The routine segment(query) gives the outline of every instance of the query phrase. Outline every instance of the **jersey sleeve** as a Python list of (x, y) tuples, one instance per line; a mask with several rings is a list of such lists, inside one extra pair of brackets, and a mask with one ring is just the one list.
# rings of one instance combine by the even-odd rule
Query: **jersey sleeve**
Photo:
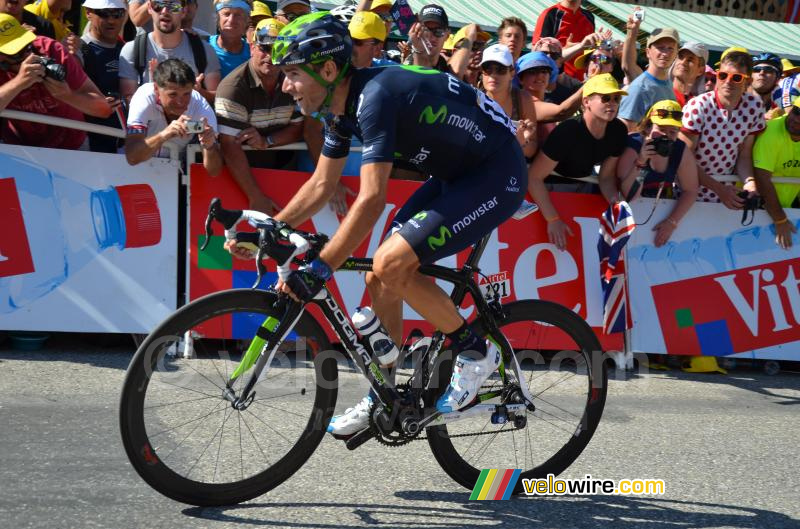
[(150, 118), (150, 113), (154, 105), (151, 104), (151, 96), (153, 93), (152, 84), (146, 83), (138, 88), (132, 97), (129, 106), (127, 122), (127, 134), (142, 134), (146, 135), (148, 131), (148, 125)]
[(324, 131), (324, 139), (321, 153), (329, 158), (340, 159), (348, 156), (350, 150), (351, 136), (335, 125), (326, 124)]
[(356, 116), (361, 133), (363, 146), (362, 155), (362, 165), (369, 163), (393, 162), (396, 143), (397, 119), (399, 100), (383, 88), (379, 83), (372, 81), (365, 88), (359, 98), (356, 111)]

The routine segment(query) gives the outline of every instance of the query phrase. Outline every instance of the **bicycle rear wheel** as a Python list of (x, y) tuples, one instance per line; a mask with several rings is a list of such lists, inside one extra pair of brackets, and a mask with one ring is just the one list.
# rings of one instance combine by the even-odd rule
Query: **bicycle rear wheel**
[[(257, 329), (268, 316), (278, 316), (272, 307), (277, 297), (274, 293), (250, 290), (231, 290), (206, 296), (183, 307), (161, 324), (142, 344), (131, 361), (123, 387), (120, 408), (120, 422), (123, 444), (133, 467), (146, 482), (161, 493), (177, 501), (203, 506), (235, 504), (263, 494), (287, 479), (302, 466), (321, 441), (335, 406), (337, 391), (337, 367), (334, 352), (322, 328), (308, 313), (304, 313), (275, 355), (265, 376), (254, 386), (255, 398), (245, 410), (237, 410), (222, 396), (225, 385), (241, 359)], [(235, 380), (233, 388), (238, 396), (251, 374), (249, 370)], [(190, 357), (184, 358), (184, 350), (188, 350)]]
[[(426, 429), (429, 444), (437, 461), (449, 476), (468, 489), (473, 489), (482, 469), (522, 469), (521, 478), (543, 478), (550, 474), (558, 475), (576, 460), (591, 438), (601, 418), (607, 390), (607, 374), (603, 365), (601, 347), (590, 327), (572, 311), (555, 303), (537, 300), (525, 300), (506, 305), (507, 316), (497, 324), (514, 349), (521, 368), (522, 383), (527, 387), (534, 400), (535, 411), (527, 410), (527, 424), (518, 430), (512, 423), (494, 424), (487, 417), (475, 417)], [(495, 373), (483, 386), (481, 394), (498, 390), (503, 387), (499, 374)], [(438, 367), (440, 385), (445, 384), (451, 370), (452, 360), (444, 360)], [(481, 404), (500, 404), (500, 396), (481, 402)], [(522, 491), (521, 479), (515, 489), (515, 494)], [(476, 321), (476, 328), (483, 330), (483, 325)], [(513, 366), (504, 365), (507, 374)]]

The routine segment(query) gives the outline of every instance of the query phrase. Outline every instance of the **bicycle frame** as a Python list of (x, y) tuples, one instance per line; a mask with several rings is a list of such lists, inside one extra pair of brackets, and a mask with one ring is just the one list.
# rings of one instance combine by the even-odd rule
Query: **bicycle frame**
[[(511, 347), (496, 325), (495, 315), (498, 309), (489, 305), (473, 276), (481, 271), (477, 266), (484, 251), (490, 235), (486, 235), (474, 246), (463, 267), (455, 270), (439, 265), (423, 265), (418, 270), (424, 275), (446, 281), (454, 285), (450, 298), (456, 307), (460, 306), (468, 292), (472, 296), (478, 314), (483, 316), (487, 327), (485, 331), (497, 341), (502, 353), (503, 360), (500, 365), (500, 377), (506, 382), (505, 364), (512, 359), (519, 376), (518, 366)], [(341, 309), (335, 299), (327, 288), (323, 288), (311, 303), (317, 305), (339, 339), (347, 353), (356, 364), (382, 403), (389, 406), (400, 397), (394, 386), (387, 383), (378, 365), (373, 361), (369, 346), (355, 331), (349, 318)], [(234, 395), (229, 381), (226, 397), (237, 407), (246, 405), (253, 398), (252, 389), (260, 378), (265, 367), (269, 366), (277, 349), (298, 320), (304, 308), (303, 304), (284, 297), (284, 314), (272, 331), (264, 332), (265, 326), (260, 327), (257, 336), (265, 340), (250, 378), (239, 396)], [(437, 330), (431, 345), (415, 369), (413, 380), (422, 375), (421, 366), (434, 359), (444, 341), (444, 336)], [(339, 270), (370, 272), (373, 266), (373, 259), (350, 257), (342, 265)]]

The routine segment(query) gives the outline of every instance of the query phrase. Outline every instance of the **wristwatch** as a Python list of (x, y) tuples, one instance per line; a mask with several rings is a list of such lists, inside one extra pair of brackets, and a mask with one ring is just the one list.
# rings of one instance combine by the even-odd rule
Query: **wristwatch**
[(272, 135), (267, 135), (266, 138), (267, 148), (270, 148), (274, 146), (275, 145), (275, 141)]

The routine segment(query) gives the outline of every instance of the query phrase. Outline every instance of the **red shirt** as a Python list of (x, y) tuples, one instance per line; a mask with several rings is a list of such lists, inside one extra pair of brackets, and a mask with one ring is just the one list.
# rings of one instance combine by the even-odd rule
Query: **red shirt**
[[(557, 3), (543, 11), (538, 18), (532, 41), (533, 46), (541, 37), (556, 37), (562, 45), (566, 46), (567, 41), (579, 42), (586, 36), (595, 31), (595, 24), (593, 14), (582, 8), (573, 11)], [(584, 72), (574, 67), (574, 59), (565, 64), (565, 73), (579, 80), (583, 80)]]
[[(3, 119), (2, 138), (5, 143), (11, 144), (53, 148), (76, 149), (84, 142), (86, 135), (84, 131), (25, 121)], [(83, 112), (53, 97), (41, 82), (33, 85), (19, 93), (5, 108), (12, 110), (16, 110), (81, 121), (85, 121)], [(66, 82), (73, 91), (77, 90), (89, 79), (78, 62), (58, 41), (39, 35), (32, 43), (35, 54), (42, 56), (46, 56), (65, 66), (67, 73)], [(13, 72), (0, 70), (0, 86), (16, 76)]]

